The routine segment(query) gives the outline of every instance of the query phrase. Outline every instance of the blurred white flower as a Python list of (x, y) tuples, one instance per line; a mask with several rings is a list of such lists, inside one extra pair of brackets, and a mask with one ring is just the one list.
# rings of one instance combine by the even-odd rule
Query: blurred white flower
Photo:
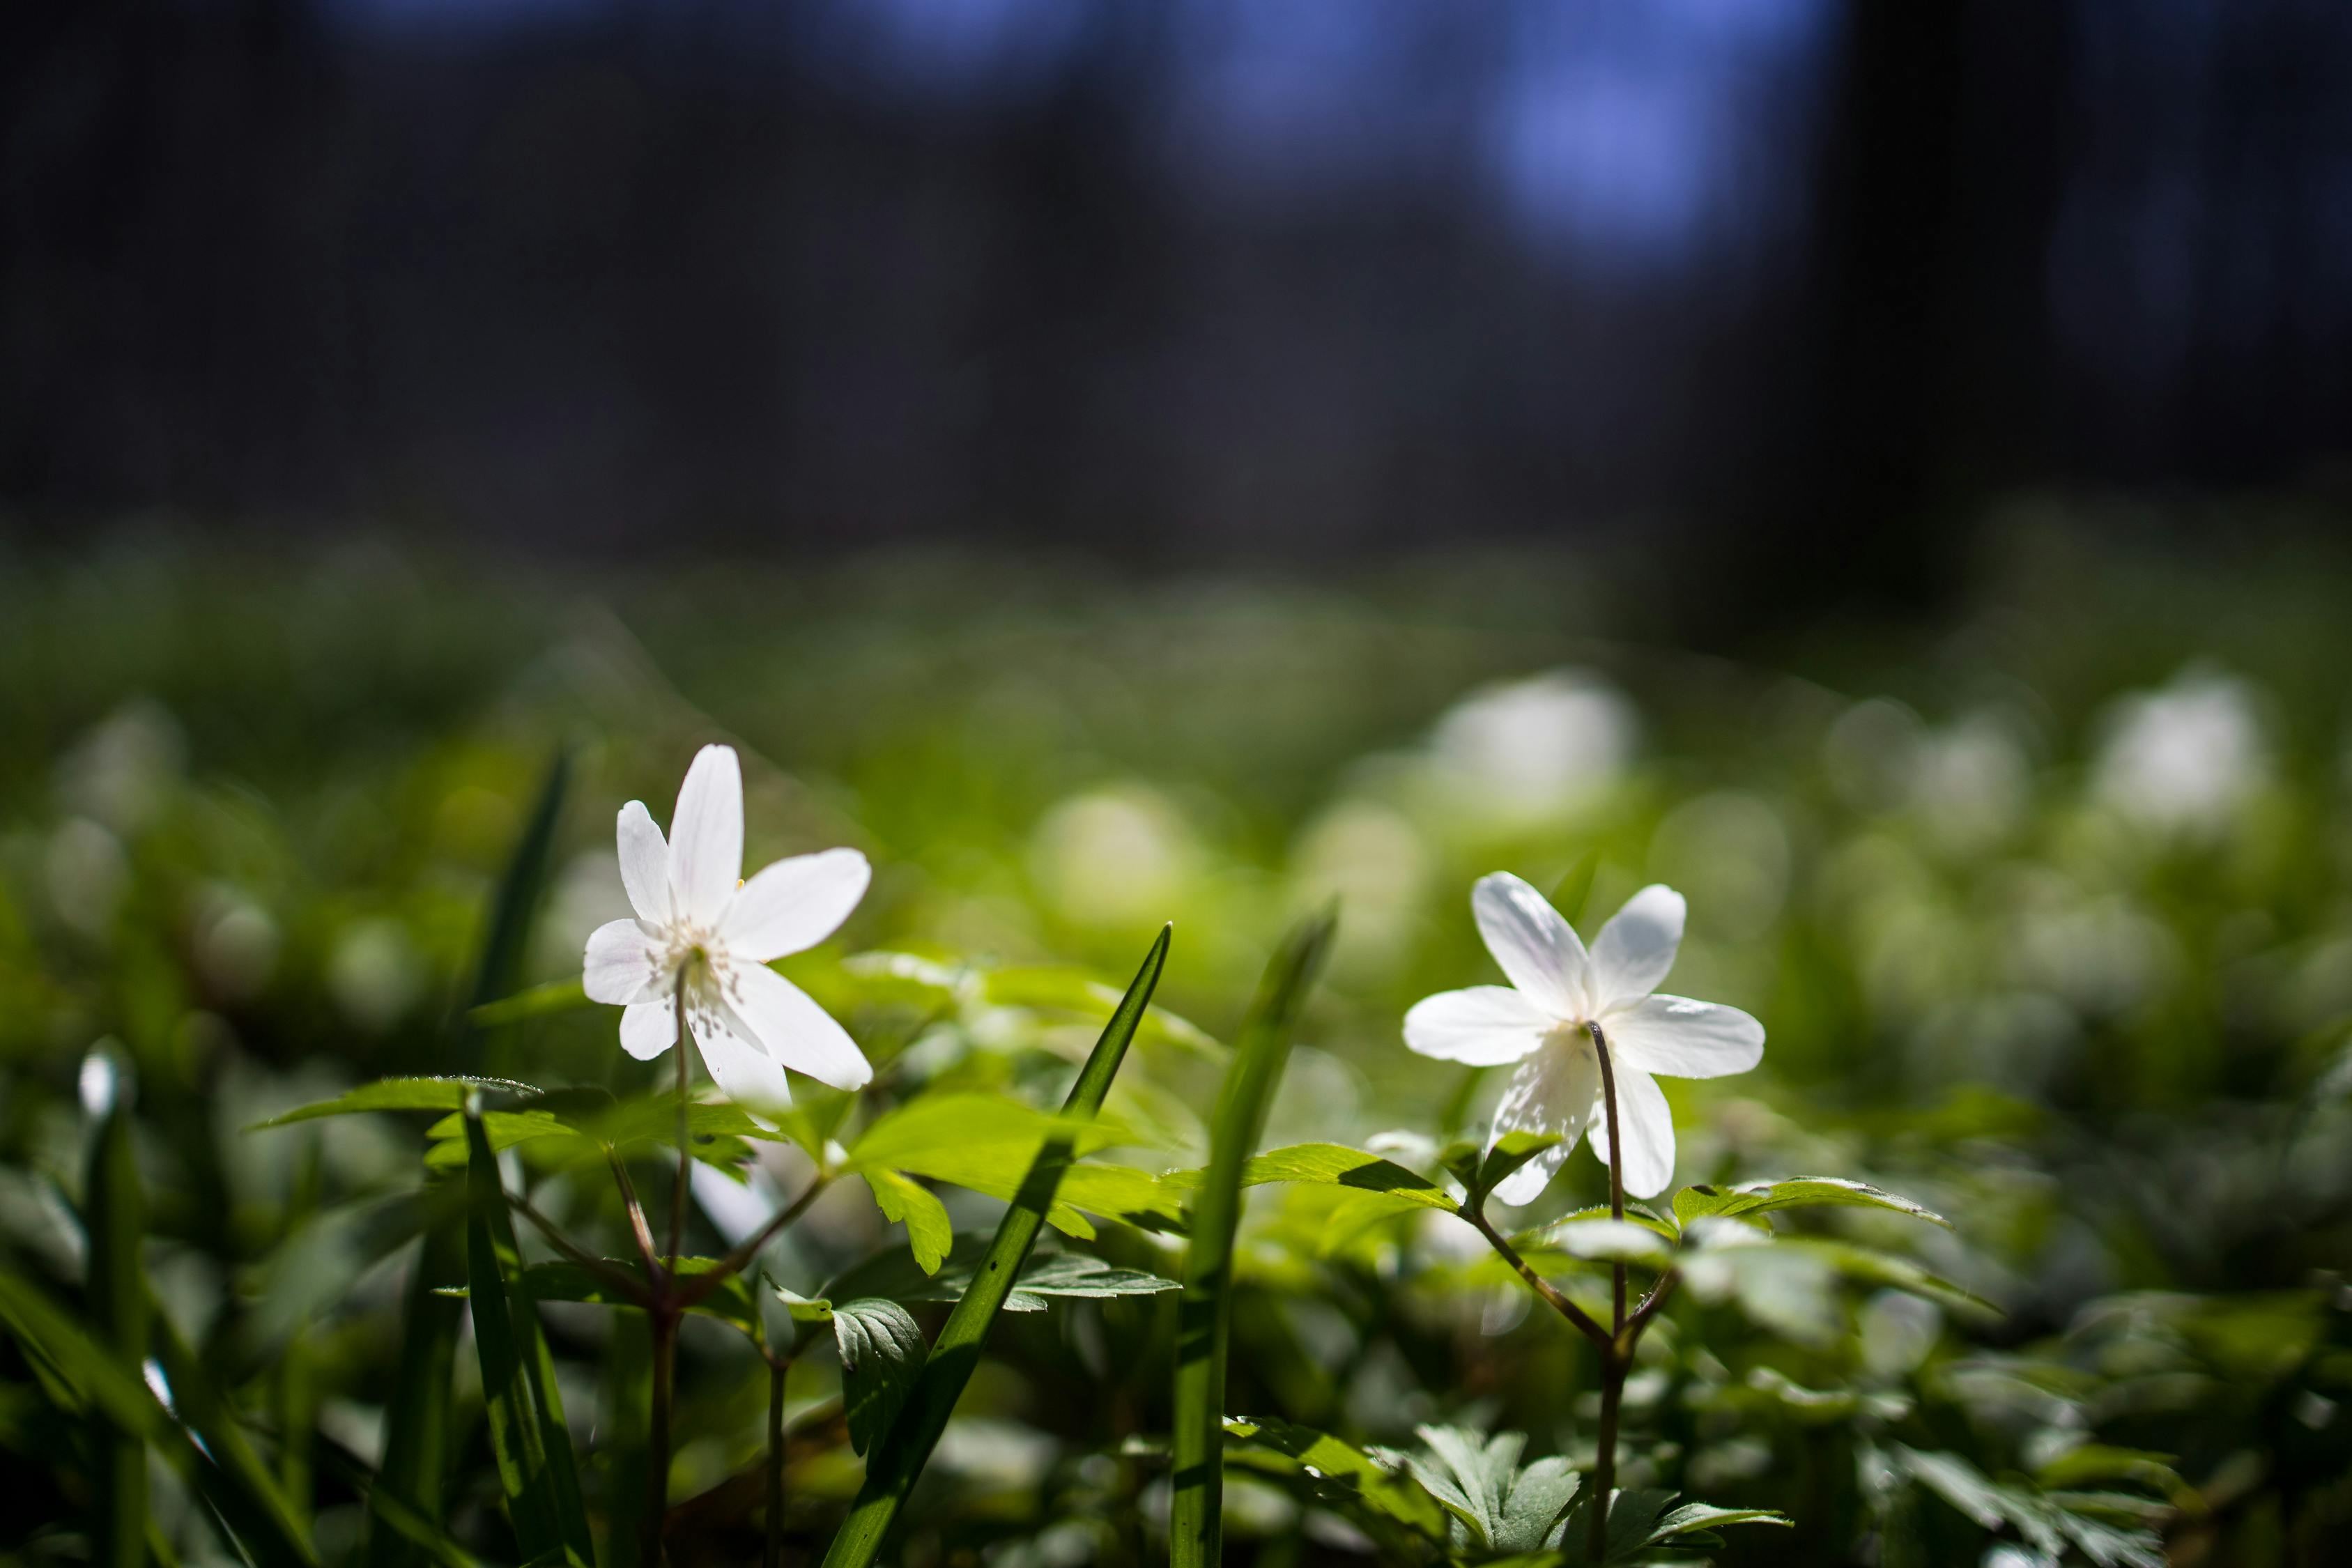
[(1973, 712), (1927, 736), (1916, 750), (1912, 784), (1912, 805), (1930, 832), (1948, 848), (1978, 848), (2005, 836), (2023, 818), (2032, 794), (2032, 763), (2015, 724), (1998, 710)]
[(1405, 1041), (1421, 1055), (1475, 1065), (1519, 1064), (1492, 1120), (1488, 1146), (1513, 1130), (1559, 1135), (1563, 1141), (1517, 1170), (1495, 1190), (1506, 1204), (1529, 1203), (1548, 1184), (1580, 1136), (1591, 1131), (1597, 1157), (1612, 1160), (1599, 1103), (1601, 1086), (1598, 1056), (1586, 1026), (1599, 1023), (1611, 1047), (1623, 1149), (1622, 1173), (1627, 1192), (1644, 1198), (1662, 1191), (1674, 1174), (1675, 1134), (1671, 1111), (1653, 1075), (1706, 1079), (1750, 1070), (1761, 1058), (1765, 1032), (1758, 1020), (1736, 1008), (1652, 993), (1673, 965), (1686, 918), (1684, 899), (1662, 884), (1643, 889), (1605, 925), (1589, 953), (1572, 928), (1535, 889), (1513, 875), (1495, 872), (1475, 883), (1471, 902), (1483, 939), (1511, 984), (1442, 993), (1415, 1005), (1404, 1020)]
[(1530, 813), (1551, 812), (1614, 781), (1630, 762), (1640, 727), (1633, 706), (1618, 689), (1590, 671), (1561, 669), (1474, 691), (1440, 718), (1432, 737), (1433, 750), (1440, 765), (1496, 808)]
[(676, 1009), (682, 991), (688, 1026), (712, 1078), (730, 1099), (755, 1106), (789, 1104), (786, 1067), (837, 1088), (855, 1090), (870, 1080), (871, 1068), (851, 1037), (815, 1001), (767, 966), (770, 961), (813, 946), (831, 934), (857, 905), (871, 878), (865, 856), (844, 847), (777, 861), (746, 882), (740, 879), (744, 826), (740, 764), (732, 748), (712, 744), (698, 753), (681, 787), (668, 843), (641, 802), (631, 801), (618, 815), (617, 839), (622, 880), (637, 918), (614, 921), (593, 931), (585, 947), (583, 980), (589, 999), (624, 1006), (620, 1039), (632, 1057), (649, 1060), (676, 1045)]
[(2242, 681), (2209, 670), (2189, 670), (2160, 690), (2133, 694), (2112, 704), (2107, 716), (2107, 738), (2094, 768), (2094, 787), (2098, 798), (2123, 814), (2160, 828), (2208, 830), (2223, 826), (2266, 773), (2266, 750), (2252, 689)]

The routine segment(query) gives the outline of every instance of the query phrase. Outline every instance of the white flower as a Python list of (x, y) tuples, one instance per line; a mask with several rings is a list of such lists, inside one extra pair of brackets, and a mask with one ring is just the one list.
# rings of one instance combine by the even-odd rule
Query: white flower
[(845, 847), (782, 860), (740, 882), (744, 825), (740, 765), (733, 749), (712, 744), (698, 753), (681, 786), (668, 844), (642, 803), (632, 801), (619, 812), (617, 836), (622, 879), (635, 916), (598, 927), (586, 942), (583, 981), (590, 1000), (624, 1005), (619, 1037), (630, 1056), (649, 1060), (676, 1044), (676, 1000), (682, 987), (688, 1025), (712, 1078), (730, 1099), (755, 1106), (789, 1104), (785, 1067), (842, 1089), (856, 1089), (871, 1080), (871, 1068), (849, 1035), (807, 994), (768, 967), (768, 961), (814, 946), (835, 931), (862, 898), (871, 875), (861, 853)]
[(1623, 1148), (1622, 1175), (1626, 1192), (1643, 1198), (1662, 1191), (1673, 1177), (1675, 1137), (1670, 1110), (1652, 1075), (1709, 1079), (1749, 1070), (1760, 1060), (1765, 1032), (1756, 1019), (1736, 1008), (1652, 993), (1671, 968), (1683, 933), (1686, 906), (1681, 895), (1660, 884), (1643, 889), (1605, 925), (1589, 954), (1576, 932), (1537, 890), (1516, 876), (1496, 872), (1476, 882), (1471, 901), (1483, 939), (1511, 984), (1441, 993), (1415, 1005), (1403, 1020), (1406, 1042), (1420, 1055), (1482, 1066), (1518, 1063), (1493, 1120), (1488, 1147), (1513, 1130), (1559, 1135), (1562, 1141), (1517, 1170), (1495, 1191), (1507, 1204), (1529, 1203), (1548, 1184), (1580, 1136), (1590, 1130), (1597, 1157), (1610, 1161), (1598, 1057), (1587, 1026), (1599, 1024), (1610, 1047)]

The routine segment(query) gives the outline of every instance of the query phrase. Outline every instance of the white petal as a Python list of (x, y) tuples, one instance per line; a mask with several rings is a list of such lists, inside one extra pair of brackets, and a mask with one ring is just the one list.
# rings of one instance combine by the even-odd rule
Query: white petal
[(715, 926), (735, 890), (742, 861), (743, 817), (740, 764), (733, 748), (709, 744), (698, 753), (682, 784), (672, 825), (669, 874), (678, 915), (705, 927)]
[(1714, 1078), (1751, 1070), (1761, 1059), (1766, 1031), (1757, 1019), (1736, 1008), (1670, 995), (1653, 995), (1603, 1018), (1604, 1036), (1624, 1061), (1643, 1071), (1690, 1079)]
[(848, 1033), (812, 998), (782, 976), (763, 966), (736, 964), (730, 1001), (770, 1054), (788, 1067), (837, 1089), (857, 1090), (872, 1079), (871, 1067)]
[(1473, 889), (1474, 915), (1486, 946), (1515, 987), (1556, 1018), (1580, 1018), (1586, 1009), (1588, 959), (1582, 943), (1570, 925), (1536, 889), (1516, 876), (1499, 872), (1480, 879)]
[(650, 1060), (669, 1049), (676, 1042), (676, 1016), (674, 1001), (667, 997), (634, 1003), (625, 1009), (620, 1026), (620, 1040), (626, 1053), (638, 1060)]
[(1664, 885), (1654, 884), (1638, 891), (1603, 928), (1591, 948), (1592, 1002), (1599, 1010), (1630, 1002), (1650, 994), (1670, 971), (1685, 930), (1686, 905), (1683, 896)]
[(689, 1014), (689, 1026), (711, 1078), (730, 1100), (752, 1110), (786, 1107), (792, 1103), (790, 1090), (782, 1067), (761, 1046), (743, 1019), (721, 1000), (699, 1001)]
[(638, 918), (657, 924), (667, 924), (672, 918), (672, 901), (668, 880), (669, 850), (662, 834), (642, 802), (631, 801), (618, 814), (616, 836), (621, 873), (625, 891)]
[(598, 927), (588, 939), (583, 956), (583, 986), (590, 1001), (627, 1005), (644, 999), (660, 980), (655, 940), (639, 921), (624, 919)]
[(1428, 1058), (1488, 1067), (1517, 1061), (1537, 1049), (1556, 1022), (1515, 988), (1488, 985), (1437, 994), (1415, 1005), (1405, 1016), (1402, 1032), (1410, 1048)]
[[(1620, 1123), (1625, 1147), (1622, 1178), (1627, 1194), (1646, 1199), (1664, 1190), (1672, 1180), (1675, 1155), (1675, 1138), (1671, 1110), (1662, 1090), (1647, 1073), (1622, 1061), (1613, 1063)], [(1604, 1163), (1612, 1161), (1604, 1112), (1595, 1111), (1591, 1128), (1592, 1148)]]
[(810, 948), (831, 935), (847, 917), (866, 892), (872, 873), (865, 855), (855, 849), (840, 848), (774, 862), (754, 876), (737, 894), (719, 925), (719, 937), (733, 956), (762, 963)]
[(1523, 1131), (1560, 1135), (1562, 1142), (1541, 1152), (1497, 1185), (1493, 1195), (1507, 1205), (1531, 1203), (1549, 1183), (1592, 1118), (1599, 1082), (1597, 1060), (1586, 1037), (1580, 1034), (1548, 1043), (1543, 1049), (1521, 1061), (1496, 1108), (1486, 1145), (1491, 1149), (1507, 1131)]

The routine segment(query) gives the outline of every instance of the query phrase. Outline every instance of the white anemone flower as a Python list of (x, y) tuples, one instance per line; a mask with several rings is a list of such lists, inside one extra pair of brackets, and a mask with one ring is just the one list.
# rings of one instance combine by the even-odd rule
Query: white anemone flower
[(1686, 901), (1663, 884), (1643, 888), (1606, 924), (1589, 952), (1567, 921), (1531, 886), (1508, 873), (1494, 873), (1475, 883), (1471, 902), (1484, 942), (1511, 983), (1437, 994), (1414, 1005), (1403, 1021), (1407, 1045), (1423, 1056), (1478, 1066), (1517, 1065), (1492, 1121), (1487, 1147), (1516, 1130), (1561, 1138), (1494, 1189), (1505, 1204), (1526, 1204), (1540, 1194), (1580, 1137), (1590, 1131), (1597, 1157), (1611, 1162), (1598, 1055), (1589, 1027), (1598, 1024), (1609, 1046), (1618, 1103), (1625, 1191), (1644, 1198), (1663, 1191), (1673, 1176), (1675, 1145), (1671, 1111), (1653, 1075), (1709, 1079), (1749, 1070), (1760, 1061), (1765, 1033), (1758, 1020), (1736, 1008), (1654, 993), (1672, 966), (1684, 931)]
[(641, 802), (632, 801), (618, 813), (617, 839), (622, 879), (636, 918), (612, 921), (592, 932), (585, 948), (583, 984), (591, 1001), (623, 1005), (620, 1041), (633, 1058), (651, 1060), (676, 1044), (678, 998), (709, 1074), (729, 1099), (755, 1107), (790, 1104), (785, 1068), (843, 1089), (860, 1089), (871, 1079), (871, 1067), (845, 1030), (806, 994), (768, 967), (769, 961), (812, 947), (830, 935), (856, 906), (870, 881), (869, 863), (856, 849), (840, 848), (781, 860), (740, 881), (744, 828), (740, 763), (732, 748), (710, 744), (698, 753), (681, 786), (668, 843)]

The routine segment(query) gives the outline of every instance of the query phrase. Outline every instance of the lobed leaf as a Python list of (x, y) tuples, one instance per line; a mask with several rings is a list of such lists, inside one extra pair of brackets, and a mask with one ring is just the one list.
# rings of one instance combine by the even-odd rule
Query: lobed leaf
[[(425, 1111), (461, 1112), (468, 1095), (479, 1091), (499, 1092), (528, 1100), (540, 1092), (528, 1085), (499, 1079), (450, 1075), (389, 1078), (357, 1086), (330, 1100), (312, 1103), (251, 1125), (246, 1131), (260, 1131), (321, 1118), (369, 1112)], [(454, 1135), (436, 1131), (436, 1138)]]
[(1351, 1506), (1398, 1524), (1433, 1542), (1444, 1542), (1446, 1513), (1426, 1489), (1407, 1472), (1383, 1465), (1368, 1454), (1324, 1432), (1265, 1416), (1224, 1420), (1226, 1463), (1240, 1462), (1260, 1470), (1272, 1468), (1257, 1456), (1278, 1456), (1310, 1483), (1315, 1500), (1329, 1506)]
[(953, 1242), (952, 1226), (946, 1210), (936, 1195), (899, 1171), (875, 1167), (863, 1173), (877, 1205), (887, 1220), (905, 1224), (912, 1255), (926, 1275), (937, 1272)]
[[(1456, 1204), (1444, 1190), (1414, 1172), (1382, 1157), (1337, 1144), (1306, 1142), (1256, 1155), (1243, 1163), (1239, 1180), (1243, 1188), (1276, 1184), (1307, 1184), (1348, 1187), (1391, 1196), (1407, 1204), (1451, 1211)], [(1193, 1169), (1169, 1173), (1158, 1180), (1165, 1186), (1185, 1192), (1199, 1191), (1208, 1173)]]

